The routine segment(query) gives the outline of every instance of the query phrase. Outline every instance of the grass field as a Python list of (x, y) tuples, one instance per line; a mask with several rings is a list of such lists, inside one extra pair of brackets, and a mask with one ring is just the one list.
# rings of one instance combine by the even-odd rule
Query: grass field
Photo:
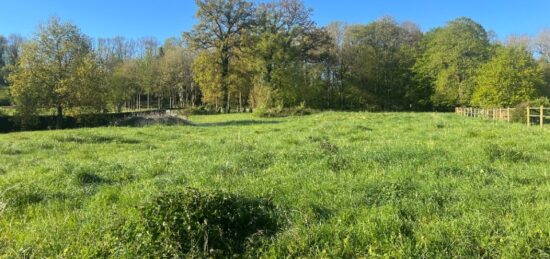
[[(252, 238), (247, 236), (241, 256), (286, 257), (354, 257), (367, 256), (398, 257), (492, 257), (521, 258), (550, 257), (550, 131), (516, 125), (459, 117), (452, 114), (410, 113), (346, 113), (328, 112), (310, 116), (270, 119), (259, 119), (246, 114), (190, 117), (195, 126), (153, 126), (142, 128), (105, 128), (0, 134), (0, 254), (9, 258), (18, 256), (84, 258), (93, 256), (134, 257), (150, 251), (152, 234), (144, 230), (155, 217), (141, 211), (163, 194), (190, 187), (204, 193), (226, 193), (247, 201), (257, 199), (273, 204), (278, 226), (271, 233)], [(197, 255), (203, 244), (198, 244), (186, 255)], [(152, 223), (165, 226), (164, 222)]]

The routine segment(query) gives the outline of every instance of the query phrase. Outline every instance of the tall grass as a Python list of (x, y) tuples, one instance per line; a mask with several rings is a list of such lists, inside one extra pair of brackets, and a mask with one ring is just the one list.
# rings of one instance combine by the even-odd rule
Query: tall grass
[[(550, 132), (545, 129), (459, 117), (451, 114), (409, 113), (345, 113), (329, 112), (302, 117), (260, 119), (249, 114), (191, 116), (191, 125), (151, 126), (136, 128), (116, 127), (40, 132), (28, 132), (0, 135), (0, 253), (6, 257), (131, 257), (162, 253), (159, 248), (189, 256), (226, 255), (229, 250), (238, 256), (289, 257), (500, 257), (517, 258), (550, 257)], [(255, 214), (275, 213), (277, 228), (267, 236), (248, 231), (245, 240), (238, 236), (238, 246), (222, 251), (204, 250), (206, 229), (223, 229), (229, 226), (205, 224), (204, 219), (225, 219), (239, 221), (238, 215), (255, 218)], [(143, 212), (168, 206), (178, 218), (192, 220), (189, 230), (175, 230), (158, 221), (171, 215)], [(184, 249), (177, 249), (178, 241), (173, 238), (165, 242), (146, 230), (154, 225), (161, 235), (173, 237), (172, 232), (187, 238), (199, 235), (201, 242)], [(188, 193), (189, 188), (198, 191), (197, 197), (210, 197), (203, 201), (182, 204), (166, 197)], [(184, 214), (207, 215), (200, 218), (184, 218)], [(223, 197), (234, 201), (229, 208)]]

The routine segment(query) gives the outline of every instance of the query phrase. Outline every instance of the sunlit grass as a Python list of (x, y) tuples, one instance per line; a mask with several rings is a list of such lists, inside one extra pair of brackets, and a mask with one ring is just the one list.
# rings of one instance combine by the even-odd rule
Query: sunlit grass
[(246, 114), (189, 117), (194, 125), (176, 126), (152, 126), (141, 128), (104, 128), (0, 134), (0, 253), (7, 257), (24, 256), (50, 256), (79, 257), (124, 255), (128, 246), (111, 234), (122, 222), (140, 220), (139, 208), (163, 191), (190, 187), (205, 191), (221, 191), (245, 197), (263, 197), (272, 201), (284, 216), (283, 228), (246, 252), (253, 256), (355, 257), (373, 255), (392, 257), (502, 257), (517, 258), (550, 256), (550, 135), (548, 129), (528, 128), (520, 124), (509, 124), (459, 117), (452, 114), (410, 113), (346, 113), (329, 112), (303, 117), (262, 119)]

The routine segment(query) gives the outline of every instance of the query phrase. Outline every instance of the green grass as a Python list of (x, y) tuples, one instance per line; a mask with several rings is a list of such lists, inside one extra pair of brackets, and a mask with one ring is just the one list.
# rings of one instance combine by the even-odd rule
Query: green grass
[(459, 117), (452, 114), (410, 113), (344, 113), (328, 112), (305, 117), (259, 119), (247, 114), (190, 117), (196, 126), (153, 126), (142, 128), (104, 128), (0, 134), (0, 203), (0, 254), (10, 258), (19, 256), (84, 258), (94, 256), (130, 257), (140, 253), (137, 242), (147, 234), (136, 227), (142, 220), (140, 211), (162, 193), (189, 187), (205, 192), (221, 192), (248, 198), (261, 198), (273, 202), (280, 216), (280, 227), (274, 235), (266, 236), (246, 247), (246, 256), (283, 257), (355, 257), (364, 256), (401, 257), (492, 257), (521, 258), (550, 256), (550, 132), (545, 129)]

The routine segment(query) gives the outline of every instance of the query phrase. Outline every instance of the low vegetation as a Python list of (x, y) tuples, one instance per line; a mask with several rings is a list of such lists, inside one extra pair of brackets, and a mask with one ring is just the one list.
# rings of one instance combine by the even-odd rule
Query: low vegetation
[(370, 256), (393, 257), (473, 257), (542, 258), (550, 256), (550, 175), (550, 136), (547, 129), (527, 128), (519, 124), (510, 124), (460, 117), (450, 114), (414, 113), (348, 113), (326, 112), (303, 117), (259, 118), (251, 114), (189, 116), (190, 125), (153, 125), (141, 127), (118, 127), (0, 134), (0, 257), (64, 257), (68, 258), (166, 256), (171, 257), (355, 257)]
[(0, 85), (0, 106), (7, 106), (11, 105), (11, 103), (9, 93), (9, 88), (4, 86)]

